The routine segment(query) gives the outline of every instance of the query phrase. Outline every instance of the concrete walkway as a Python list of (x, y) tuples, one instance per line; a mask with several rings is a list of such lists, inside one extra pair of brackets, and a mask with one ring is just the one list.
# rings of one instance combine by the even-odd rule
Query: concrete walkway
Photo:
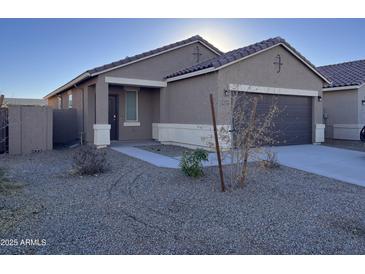
[(111, 149), (122, 153), (135, 158), (142, 160), (158, 167), (171, 168), (179, 168), (179, 160), (174, 158), (162, 155), (135, 147), (131, 146), (112, 146)]
[[(282, 146), (273, 148), (278, 154), (278, 160), (280, 164), (308, 172), (363, 186), (365, 186), (365, 153), (352, 150), (342, 149), (318, 145), (296, 145), (294, 146)], [(127, 155), (147, 162), (158, 167), (169, 168), (179, 168), (180, 157), (170, 157), (141, 149), (137, 147), (126, 145), (114, 145), (111, 148)], [(209, 153), (209, 161), (203, 163), (204, 166), (217, 166), (217, 159), (215, 153)], [(228, 154), (223, 160), (224, 165), (232, 163)]]
[[(142, 160), (158, 167), (169, 168), (175, 168), (175, 169), (179, 168), (179, 165), (181, 157), (172, 157), (166, 156), (156, 153), (141, 149), (137, 147), (123, 145), (119, 146), (115, 145), (110, 148), (122, 153), (135, 158)], [(208, 157), (208, 161), (202, 162), (205, 167), (218, 165), (217, 162), (217, 158), (215, 153), (209, 153)], [(227, 165), (231, 163), (229, 155), (227, 155), (223, 160), (223, 164)]]

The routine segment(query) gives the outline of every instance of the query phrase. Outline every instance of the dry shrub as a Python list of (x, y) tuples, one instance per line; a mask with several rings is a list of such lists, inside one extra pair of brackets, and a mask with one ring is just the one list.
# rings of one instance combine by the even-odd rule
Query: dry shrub
[(278, 161), (277, 152), (273, 151), (269, 149), (268, 148), (265, 152), (264, 150), (264, 158), (261, 162), (261, 167), (265, 168), (266, 169), (274, 169), (280, 167), (280, 165)]
[[(238, 186), (242, 187), (247, 183), (248, 171), (249, 167), (248, 163), (250, 160), (259, 162), (259, 165), (251, 165), (256, 168), (274, 168), (279, 166), (276, 153), (271, 150), (270, 146), (277, 144), (277, 138), (280, 133), (276, 128), (276, 121), (281, 111), (278, 107), (277, 97), (273, 96), (271, 101), (269, 101), (261, 95), (252, 93), (229, 91), (227, 98), (221, 103), (226, 105), (228, 110), (230, 107), (231, 128), (222, 127), (217, 129), (221, 147), (225, 152), (221, 155), (223, 159), (230, 159), (231, 164), (229, 168), (230, 176), (230, 187)], [(211, 149), (215, 149), (213, 134), (207, 138), (202, 138), (202, 141)], [(260, 106), (267, 105), (266, 111)], [(252, 174), (258, 173), (258, 170)]]
[(94, 175), (99, 174), (105, 172), (107, 167), (106, 154), (104, 149), (98, 149), (93, 145), (84, 145), (75, 150), (73, 161), (73, 166), (72, 173), (78, 175)]

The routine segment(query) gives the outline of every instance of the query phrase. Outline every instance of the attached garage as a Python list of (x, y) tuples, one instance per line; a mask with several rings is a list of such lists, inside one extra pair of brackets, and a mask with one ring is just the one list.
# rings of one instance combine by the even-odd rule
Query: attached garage
[[(171, 138), (167, 141), (192, 146), (201, 146), (205, 144), (194, 141), (209, 137), (209, 127), (212, 123), (209, 115), (201, 115), (204, 109), (209, 114), (208, 100), (202, 101), (212, 93), (215, 98), (217, 123), (219, 127), (232, 127), (232, 93), (237, 92), (243, 92), (250, 96), (260, 95), (263, 99), (259, 101), (257, 112), (266, 113), (272, 104), (273, 98), (277, 98), (277, 102), (280, 112), (272, 132), (278, 145), (292, 145), (318, 143), (324, 142), (324, 135), (322, 91), (323, 85), (329, 82), (313, 65), (282, 38), (277, 37), (232, 51), (197, 65), (175, 73), (167, 77), (166, 104), (169, 108), (166, 116), (164, 125), (172, 124), (176, 129), (181, 124), (194, 124), (195, 128), (187, 129), (179, 136), (188, 136), (182, 141), (177, 142)], [(189, 110), (190, 119), (176, 119), (176, 103), (183, 109)], [(184, 98), (179, 100), (175, 98)]]
[(249, 96), (260, 96), (257, 107), (257, 114), (265, 114), (269, 112), (273, 101), (275, 100), (280, 111), (279, 115), (274, 122), (275, 126), (272, 131), (277, 133), (275, 138), (278, 145), (286, 145), (307, 144), (312, 143), (312, 97), (305, 96), (280, 95), (251, 93)]

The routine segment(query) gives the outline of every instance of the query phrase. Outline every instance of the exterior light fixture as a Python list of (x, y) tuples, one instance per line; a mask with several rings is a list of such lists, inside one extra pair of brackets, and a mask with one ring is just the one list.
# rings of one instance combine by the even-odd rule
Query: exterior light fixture
[(365, 106), (365, 99), (364, 99), (361, 101), (363, 106)]
[(322, 96), (318, 96), (318, 102), (322, 102)]

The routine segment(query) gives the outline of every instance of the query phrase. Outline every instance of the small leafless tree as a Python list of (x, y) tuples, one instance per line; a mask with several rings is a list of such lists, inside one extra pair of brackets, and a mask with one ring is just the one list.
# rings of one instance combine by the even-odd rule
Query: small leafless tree
[(248, 171), (248, 163), (249, 159), (256, 160), (262, 163), (266, 163), (262, 161), (274, 160), (276, 156), (269, 147), (277, 143), (277, 137), (279, 133), (275, 128), (275, 121), (280, 111), (277, 102), (277, 98), (273, 96), (271, 102), (264, 102), (270, 105), (264, 109), (258, 109), (258, 105), (265, 98), (261, 95), (251, 94), (244, 92), (231, 95), (233, 104), (232, 109), (233, 139), (233, 145), (236, 159), (235, 164), (238, 166), (236, 176), (238, 179), (240, 188), (244, 186), (246, 182)]
[[(277, 97), (273, 96), (271, 101), (265, 98), (265, 108), (260, 108), (260, 103), (263, 103), (264, 98), (262, 95), (243, 92), (237, 92), (231, 91), (229, 94), (229, 99), (225, 100), (225, 104), (229, 104), (231, 119), (231, 128), (221, 127), (218, 129), (218, 133), (220, 144), (223, 149), (222, 156), (223, 161), (227, 163), (228, 157), (231, 163), (229, 167), (230, 176), (229, 187), (239, 186), (244, 187), (247, 181), (249, 166), (249, 160), (257, 162), (255, 167), (260, 168), (272, 168), (278, 166), (276, 153), (272, 150), (271, 146), (277, 143), (279, 132), (276, 128), (275, 122), (281, 110), (278, 109)], [(213, 135), (202, 140), (210, 149), (214, 149)]]

